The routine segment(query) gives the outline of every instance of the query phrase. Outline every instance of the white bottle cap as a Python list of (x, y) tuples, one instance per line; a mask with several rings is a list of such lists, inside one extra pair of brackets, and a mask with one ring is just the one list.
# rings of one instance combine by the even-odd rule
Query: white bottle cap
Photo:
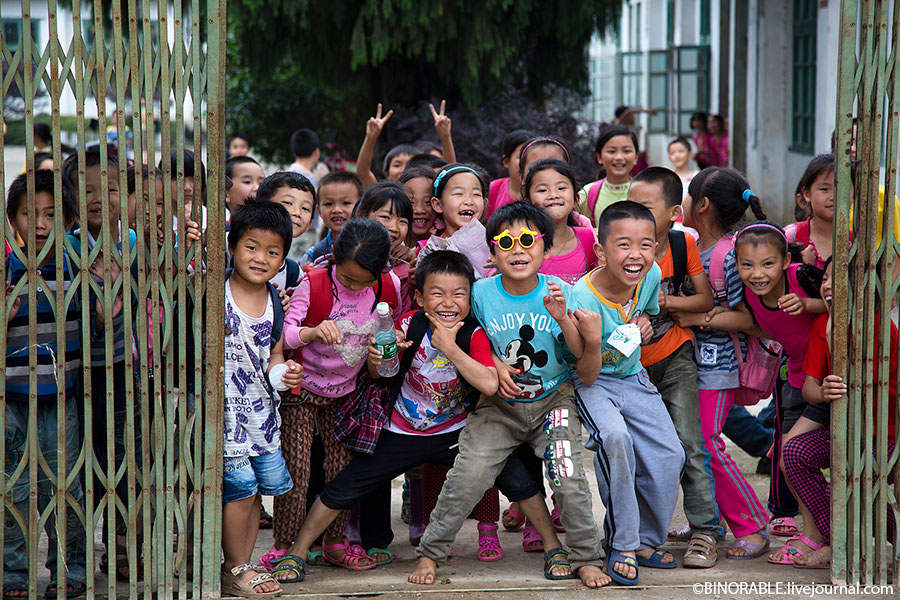
[(274, 389), (278, 391), (285, 391), (291, 388), (283, 382), (283, 376), (288, 370), (288, 365), (284, 363), (280, 363), (275, 365), (270, 369), (268, 374), (269, 380)]
[(390, 306), (385, 302), (379, 302), (376, 307), (377, 313), (380, 316), (390, 316)]

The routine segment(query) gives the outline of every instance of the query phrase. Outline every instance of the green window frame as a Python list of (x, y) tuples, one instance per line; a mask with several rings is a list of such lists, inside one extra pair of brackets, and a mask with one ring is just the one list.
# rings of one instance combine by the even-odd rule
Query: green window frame
[(673, 128), (677, 133), (688, 136), (692, 134), (690, 123), (690, 117), (695, 111), (708, 111), (709, 103), (709, 88), (710, 48), (706, 46), (681, 46), (673, 49), (672, 54), (672, 69), (675, 80), (676, 91), (675, 96), (675, 122)]
[(812, 155), (814, 146), (816, 92), (817, 14), (817, 0), (793, 0), (792, 57), (792, 103), (791, 126), (791, 151)]
[[(22, 27), (23, 23), (23, 19), (19, 18), (2, 18), (3, 43), (6, 45), (11, 55), (15, 53), (23, 37)], [(39, 48), (42, 46), (40, 38), (40, 19), (31, 19), (31, 30), (32, 40)]]
[(648, 116), (648, 133), (666, 133), (668, 129), (669, 85), (669, 72), (670, 54), (668, 50), (649, 51), (649, 81), (648, 108), (658, 112)]
[(619, 96), (620, 100), (620, 104), (628, 106), (641, 106), (641, 86), (644, 73), (643, 68), (643, 52), (624, 52), (619, 54), (620, 91)]
[(699, 5), (699, 38), (698, 40), (701, 45), (709, 45), (711, 40), (711, 23), (710, 0), (700, 0)]

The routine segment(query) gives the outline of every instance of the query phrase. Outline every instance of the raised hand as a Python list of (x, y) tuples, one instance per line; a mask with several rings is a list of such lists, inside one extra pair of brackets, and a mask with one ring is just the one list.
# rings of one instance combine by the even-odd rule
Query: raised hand
[(380, 102), (377, 106), (377, 110), (375, 116), (368, 119), (366, 126), (366, 133), (367, 137), (379, 137), (385, 124), (391, 117), (394, 111), (391, 108), (382, 118), (382, 105)]
[(567, 315), (566, 304), (566, 300), (560, 288), (556, 283), (551, 281), (548, 285), (549, 294), (543, 298), (544, 305), (547, 309), (549, 314), (557, 321), (564, 319)]
[(450, 117), (445, 114), (446, 106), (446, 100), (442, 100), (439, 113), (435, 108), (433, 104), (428, 104), (434, 120), (434, 126), (436, 131), (440, 137), (449, 136), (451, 132), (451, 127), (452, 123)]

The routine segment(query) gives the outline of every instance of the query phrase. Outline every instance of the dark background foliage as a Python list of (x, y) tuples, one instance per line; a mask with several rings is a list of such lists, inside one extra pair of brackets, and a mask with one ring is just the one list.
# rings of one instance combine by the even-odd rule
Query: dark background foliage
[[(311, 127), (332, 150), (354, 157), (365, 133), (365, 120), (372, 115), (378, 102), (396, 111), (381, 138), (381, 152), (396, 144), (435, 136), (427, 103), (446, 98), (459, 158), (477, 162), (492, 171), (500, 166), (495, 151), (506, 131), (523, 127), (560, 136), (570, 142), (595, 136), (594, 129), (577, 123), (570, 115), (582, 106), (588, 83), (587, 48), (592, 35), (616, 21), (621, 3), (613, 0), (482, 0), (478, 2), (459, 0), (329, 0), (230, 0), (228, 8), (228, 52), (227, 123), (230, 131), (239, 131), (250, 137), (255, 155), (284, 164), (292, 160), (287, 141), (294, 128)], [(578, 164), (586, 177), (591, 166)]]

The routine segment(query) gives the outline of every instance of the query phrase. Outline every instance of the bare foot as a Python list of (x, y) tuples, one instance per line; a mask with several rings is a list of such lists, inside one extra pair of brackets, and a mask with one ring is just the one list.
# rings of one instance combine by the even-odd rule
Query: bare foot
[(611, 578), (598, 567), (594, 565), (586, 565), (581, 567), (577, 570), (577, 574), (585, 586), (591, 588), (599, 588), (607, 585), (612, 582)]
[(433, 584), (435, 580), (437, 564), (431, 559), (423, 556), (418, 559), (415, 569), (408, 578), (409, 583), (428, 585)]
[[(637, 556), (639, 556), (646, 559), (651, 557), (658, 549), (650, 548), (644, 548), (636, 552)], [(671, 552), (663, 550), (661, 551), (664, 553), (660, 562), (663, 564), (668, 564), (673, 563), (675, 559)]]
[[(269, 580), (268, 581), (264, 581), (251, 588), (258, 593), (264, 593), (277, 591), (281, 590), (280, 586), (277, 581)], [(260, 574), (257, 571), (250, 569), (241, 574), (237, 579), (243, 583), (247, 583)]]
[(810, 553), (795, 557), (793, 562), (795, 566), (802, 568), (817, 569), (826, 569), (830, 568), (831, 562), (831, 547), (827, 545)]
[[(613, 570), (628, 579), (634, 579), (637, 575), (637, 569), (635, 567), (623, 562), (615, 562), (613, 565)], [(635, 558), (635, 551), (623, 551), (619, 553), (627, 557)]]

